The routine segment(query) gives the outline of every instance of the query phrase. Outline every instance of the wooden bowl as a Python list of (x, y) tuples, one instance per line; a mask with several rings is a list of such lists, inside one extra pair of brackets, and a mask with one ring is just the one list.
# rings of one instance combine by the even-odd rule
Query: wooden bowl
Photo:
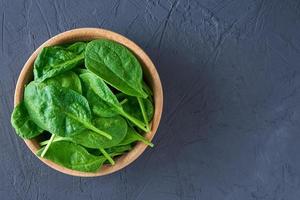
[[(14, 106), (18, 105), (23, 100), (24, 86), (33, 80), (33, 64), (39, 52), (46, 46), (50, 46), (79, 41), (85, 41), (102, 38), (115, 41), (125, 46), (131, 50), (139, 60), (142, 66), (145, 80), (153, 90), (154, 105), (155, 107), (154, 116), (151, 125), (151, 131), (145, 134), (146, 138), (151, 141), (156, 133), (161, 118), (163, 103), (163, 94), (161, 82), (158, 74), (154, 65), (150, 59), (142, 49), (132, 41), (121, 35), (107, 30), (95, 28), (82, 28), (78, 29), (75, 29), (61, 33), (51, 38), (41, 45), (29, 58), (25, 64), (19, 76), (16, 87), (14, 99)], [(100, 176), (112, 173), (123, 168), (131, 163), (141, 155), (147, 146), (143, 142), (138, 142), (131, 151), (123, 155), (117, 159), (115, 165), (105, 165), (98, 171), (93, 173), (76, 171), (61, 166), (49, 160), (38, 157), (42, 162), (54, 169), (63, 173), (75, 176), (88, 177)], [(38, 141), (34, 138), (29, 140), (24, 140), (29, 149), (34, 153), (40, 148)]]

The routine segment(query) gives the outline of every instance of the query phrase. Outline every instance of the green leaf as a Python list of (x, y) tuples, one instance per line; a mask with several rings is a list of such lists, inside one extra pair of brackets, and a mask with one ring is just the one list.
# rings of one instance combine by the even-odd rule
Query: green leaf
[[(79, 78), (81, 74), (87, 73), (91, 73), (90, 71), (84, 68), (77, 68), (73, 70), (75, 71), (75, 72), (78, 76)], [(83, 83), (82, 82), (81, 80), (82, 85), (81, 83), (82, 91), (82, 95), (86, 97), (87, 93), (88, 89), (89, 91), (89, 86)]]
[[(92, 104), (93, 110), (97, 109), (96, 113), (105, 110), (109, 107), (116, 112), (124, 117), (128, 119), (133, 123), (140, 128), (145, 131), (149, 131), (146, 127), (146, 126), (142, 121), (135, 118), (130, 115), (123, 110), (122, 107), (117, 98), (110, 89), (101, 78), (96, 75), (92, 73), (84, 73), (80, 75), (80, 77), (83, 81), (85, 88), (89, 88), (103, 101), (99, 101), (99, 104), (95, 104), (95, 100), (90, 100), (91, 96), (88, 97), (89, 102)], [(101, 107), (99, 106), (106, 104), (106, 106)], [(104, 113), (101, 115), (104, 116)], [(94, 107), (96, 106), (97, 108)]]
[(51, 85), (39, 84), (32, 81), (25, 89), (24, 98), (24, 102), (29, 114), (30, 118), (40, 127), (48, 131), (53, 134), (65, 137), (73, 135), (84, 129), (89, 129), (103, 135), (108, 138), (112, 138), (108, 134), (98, 129), (92, 125), (91, 120), (92, 118), (90, 109), (87, 100), (81, 95), (74, 91), (70, 89), (61, 87), (61, 88)]
[[(112, 157), (120, 156), (121, 155), (132, 149), (131, 145), (125, 145), (123, 146), (117, 146), (105, 149), (106, 152), (108, 152), (108, 154)], [(103, 156), (102, 152), (98, 149), (90, 148), (84, 148), (91, 154), (97, 156)]]
[(132, 148), (133, 147), (129, 144), (126, 145), (116, 146), (109, 148), (105, 149), (107, 153), (111, 154), (114, 153), (122, 153), (122, 154), (126, 152), (127, 151), (131, 150)]
[(128, 126), (126, 137), (117, 145), (120, 146), (121, 146), (130, 144), (134, 142), (140, 141), (152, 147), (155, 146), (152, 143), (136, 132), (132, 127)]
[(143, 89), (147, 94), (149, 96), (153, 96), (153, 93), (149, 86), (144, 82), (146, 81), (142, 81), (142, 85)]
[(66, 48), (67, 50), (72, 52), (76, 54), (79, 54), (84, 53), (87, 43), (83, 42), (77, 42), (66, 46)]
[(87, 68), (99, 76), (111, 85), (126, 94), (133, 96), (137, 96), (145, 98), (147, 97), (147, 94), (143, 91), (142, 86), (142, 69), (139, 62), (133, 54), (125, 47), (115, 42), (107, 40), (101, 39), (99, 40), (94, 40), (88, 43), (86, 48), (85, 55), (85, 63)]
[(110, 89), (101, 78), (94, 74), (89, 72), (86, 72), (80, 75), (81, 80), (82, 79), (84, 84), (85, 84), (94, 91), (95, 94), (97, 95), (105, 102), (109, 105), (112, 106), (117, 109), (122, 109), (122, 107), (119, 102), (117, 98)]
[(34, 70), (33, 68), (34, 76), (34, 80), (40, 82), (55, 76), (64, 72), (68, 71), (84, 62), (84, 55), (86, 43), (78, 42), (68, 47), (56, 46), (48, 47), (44, 47), (37, 57), (34, 63)]
[(17, 135), (24, 139), (29, 139), (33, 138), (37, 136), (43, 132), (43, 129), (42, 129), (35, 124), (30, 118), (26, 108), (24, 104), (24, 102), (22, 102), (15, 107), (11, 116), (11, 122), (13, 127), (15, 128)]
[[(101, 167), (106, 160), (107, 159), (103, 156), (95, 156), (89, 153), (85, 148), (73, 143), (65, 141), (58, 141), (52, 143), (44, 157), (45, 158), (54, 162), (60, 165), (70, 169), (86, 172), (94, 172), (101, 168)], [(45, 148), (41, 148), (37, 153), (39, 157)]]
[(92, 131), (88, 130), (84, 130), (81, 132), (77, 134), (70, 137), (70, 141), (74, 142), (83, 146), (90, 148), (106, 148), (114, 146), (121, 142), (125, 137), (127, 132), (127, 125), (126, 120), (119, 116), (115, 116), (117, 117), (107, 118), (98, 118), (94, 120), (94, 125), (99, 129), (104, 131), (112, 136), (112, 139), (110, 140)]
[(59, 87), (63, 87), (71, 89), (79, 93), (80, 94), (82, 94), (82, 89), (81, 82), (77, 74), (71, 71), (67, 71), (69, 72), (65, 72), (54, 77), (50, 78), (45, 81), (45, 85), (46, 84), (50, 85), (51, 84), (55, 85)]
[[(144, 120), (142, 112), (137, 98), (135, 97), (129, 96), (125, 94), (121, 93), (120, 93), (116, 95), (120, 102), (121, 101), (124, 99), (128, 99), (127, 100), (126, 102), (122, 104), (123, 110), (130, 115), (139, 120), (142, 121)], [(147, 116), (148, 122), (152, 121), (154, 109), (153, 105), (149, 99), (141, 99), (143, 103), (145, 112)]]
[(86, 96), (87, 99), (89, 103), (93, 113), (98, 116), (101, 117), (112, 117), (118, 115), (118, 112), (117, 112), (115, 107), (113, 107), (100, 98), (92, 89), (88, 89)]
[[(121, 156), (126, 153), (133, 148), (132, 147), (131, 145), (124, 145), (122, 146), (116, 146), (109, 148), (105, 149), (105, 153), (109, 155), (111, 158), (115, 158), (117, 156)], [(107, 159), (105, 162), (106, 163), (110, 163)], [(100, 154), (97, 155), (102, 155), (104, 156), (101, 152), (100, 150)]]

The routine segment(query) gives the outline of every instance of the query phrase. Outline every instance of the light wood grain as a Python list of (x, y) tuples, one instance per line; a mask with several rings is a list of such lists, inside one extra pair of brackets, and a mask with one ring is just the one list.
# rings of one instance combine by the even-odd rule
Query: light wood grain
[[(153, 90), (154, 102), (155, 110), (153, 119), (151, 123), (151, 131), (145, 134), (146, 138), (151, 141), (155, 134), (159, 125), (161, 117), (163, 105), (163, 94), (161, 82), (159, 76), (153, 63), (144, 51), (137, 45), (126, 37), (108, 30), (93, 28), (81, 28), (64, 32), (53, 37), (44, 43), (31, 55), (25, 64), (19, 76), (15, 90), (14, 103), (15, 106), (21, 102), (23, 98), (24, 89), (25, 85), (31, 81), (33, 77), (33, 64), (38, 54), (42, 49), (43, 47), (78, 41), (85, 41), (102, 38), (113, 40), (125, 46), (131, 50), (139, 60), (143, 68), (144, 76), (146, 81)], [(125, 167), (131, 163), (139, 157), (147, 147), (144, 143), (138, 142), (131, 151), (117, 159), (115, 166), (108, 165), (104, 165), (99, 171), (92, 173), (81, 172), (65, 168), (48, 160), (39, 158), (43, 162), (54, 169), (63, 173), (75, 176), (88, 177), (100, 176), (112, 173)], [(38, 143), (34, 138), (30, 140), (24, 140), (26, 144), (34, 154), (40, 147)]]

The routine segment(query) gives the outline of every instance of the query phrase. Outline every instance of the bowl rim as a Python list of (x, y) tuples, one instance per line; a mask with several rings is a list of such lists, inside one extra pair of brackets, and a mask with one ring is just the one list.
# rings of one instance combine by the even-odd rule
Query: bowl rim
[[(144, 134), (144, 136), (151, 141), (156, 133), (160, 122), (163, 108), (163, 91), (159, 75), (153, 63), (147, 54), (136, 44), (125, 36), (109, 30), (98, 28), (79, 28), (75, 29), (72, 29), (58, 34), (52, 37), (38, 47), (30, 56), (23, 67), (19, 75), (16, 86), (14, 97), (14, 107), (20, 103), (23, 100), (24, 86), (32, 79), (28, 77), (32, 72), (34, 62), (38, 54), (42, 49), (43, 47), (56, 45), (73, 41), (74, 42), (79, 41), (83, 41), (82, 37), (86, 37), (89, 40), (104, 38), (118, 42), (130, 49), (140, 61), (143, 68), (143, 72), (147, 71), (153, 81), (152, 82), (153, 96), (155, 109), (154, 110), (154, 115), (151, 124), (151, 131)], [(118, 158), (115, 165), (103, 165), (97, 172), (82, 172), (66, 168), (46, 159), (41, 158), (37, 156), (40, 160), (51, 168), (65, 174), (82, 177), (93, 177), (106, 175), (118, 171), (127, 166), (137, 159), (146, 149), (147, 145), (141, 142), (137, 142), (137, 143), (132, 150)], [(35, 153), (38, 149), (37, 142), (33, 139), (24, 139), (27, 146), (35, 156)]]

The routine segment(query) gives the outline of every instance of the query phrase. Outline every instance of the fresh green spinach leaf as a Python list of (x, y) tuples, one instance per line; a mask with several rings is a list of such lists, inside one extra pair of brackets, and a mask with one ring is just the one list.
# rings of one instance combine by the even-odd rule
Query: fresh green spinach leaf
[(18, 135), (24, 139), (29, 139), (33, 138), (37, 136), (43, 132), (43, 129), (42, 129), (33, 122), (30, 118), (26, 108), (24, 104), (24, 102), (22, 102), (16, 106), (13, 111), (11, 118), (11, 122), (16, 131), (17, 135)]
[[(125, 94), (121, 93), (120, 93), (116, 95), (119, 101), (121, 101), (125, 99), (127, 99), (128, 100), (124, 103), (122, 105), (124, 111), (135, 118), (141, 121), (143, 120), (143, 115), (137, 98), (135, 97), (129, 96)], [(154, 108), (153, 105), (149, 99), (142, 99), (142, 100), (144, 107), (147, 117), (149, 123), (153, 117)]]
[(34, 80), (40, 82), (55, 76), (64, 72), (68, 71), (84, 62), (84, 55), (86, 44), (87, 43), (79, 42), (67, 47), (56, 46), (48, 47), (44, 47), (37, 57), (34, 63), (34, 70), (33, 68), (34, 76)]
[(76, 143), (89, 148), (108, 148), (116, 145), (122, 141), (125, 137), (127, 132), (127, 125), (126, 120), (119, 116), (115, 116), (117, 117), (105, 118), (98, 118), (94, 120), (94, 125), (99, 129), (104, 131), (112, 136), (112, 139), (110, 140), (92, 131), (88, 130), (84, 130), (81, 132), (77, 134), (70, 137), (69, 140)]
[[(80, 75), (80, 77), (83, 81), (83, 83), (88, 86), (84, 86), (91, 89), (92, 89), (95, 94), (100, 98), (102, 99), (102, 104), (108, 104), (107, 105), (107, 106), (102, 109), (98, 107), (98, 111), (100, 111), (106, 109), (106, 107), (111, 107), (113, 110), (129, 120), (137, 126), (146, 132), (149, 131), (144, 123), (137, 119), (133, 117), (124, 111), (121, 104), (119, 102), (117, 98), (110, 89), (101, 78), (96, 75), (92, 73), (84, 73)], [(93, 105), (93, 107), (101, 105), (101, 104), (93, 104), (93, 102), (94, 101), (90, 101)]]
[(105, 102), (116, 109), (122, 109), (122, 107), (119, 102), (115, 95), (114, 95), (110, 89), (101, 78), (94, 74), (90, 72), (86, 72), (80, 75), (81, 80), (82, 78), (83, 83), (87, 85), (91, 90), (93, 90), (96, 95), (97, 95)]
[(61, 88), (51, 85), (40, 84), (32, 82), (25, 88), (24, 99), (25, 105), (28, 111), (30, 117), (37, 125), (43, 129), (48, 131), (53, 134), (65, 137), (73, 135), (84, 129), (89, 129), (94, 131), (110, 139), (112, 139), (110, 135), (98, 129), (92, 125), (91, 121), (92, 117), (88, 102), (85, 98), (76, 92), (70, 89), (61, 87)]
[(153, 93), (149, 86), (144, 82), (146, 81), (142, 81), (142, 86), (144, 90), (147, 94), (149, 96), (153, 96)]
[[(70, 142), (64, 141), (58, 141), (52, 143), (44, 157), (45, 158), (54, 162), (60, 165), (70, 169), (86, 172), (94, 172), (101, 168), (106, 159), (104, 156), (95, 156), (89, 153), (88, 152), (85, 148), (79, 145)], [(45, 147), (40, 149), (37, 153), (39, 157), (43, 151)]]
[(85, 42), (77, 42), (66, 46), (66, 48), (67, 50), (72, 52), (76, 54), (80, 54), (85, 52), (85, 50), (87, 43)]
[(133, 54), (125, 47), (115, 42), (108, 40), (101, 39), (99, 40), (94, 40), (88, 43), (86, 48), (85, 55), (85, 63), (87, 68), (99, 76), (111, 85), (124, 93), (132, 96), (136, 96), (146, 98), (147, 94), (143, 91), (142, 86), (142, 69), (139, 62)]
[(132, 149), (132, 146), (129, 144), (125, 145), (115, 146), (105, 149), (107, 153), (111, 154), (114, 153), (120, 153), (124, 154), (123, 153)]
[(54, 77), (50, 78), (45, 81), (45, 85), (46, 84), (50, 85), (51, 84), (55, 85), (59, 87), (61, 86), (62, 87), (69, 88), (79, 93), (80, 94), (82, 94), (82, 89), (81, 82), (77, 74), (71, 71), (67, 71), (67, 72), (60, 74)]
[(103, 153), (103, 151), (100, 151), (100, 155), (102, 155), (110, 159), (106, 159), (108, 160), (104, 162), (106, 163), (108, 163), (112, 164), (112, 163), (114, 164), (113, 158), (117, 156), (123, 155), (123, 154), (132, 149), (131, 145), (126, 145), (122, 146), (116, 146), (109, 148), (105, 149)]
[(92, 89), (88, 89), (87, 92), (86, 97), (89, 103), (93, 113), (98, 116), (101, 117), (112, 117), (118, 115), (118, 113), (116, 110), (116, 108), (111, 106), (99, 97)]
[(118, 144), (118, 146), (122, 146), (130, 144), (134, 142), (140, 141), (151, 147), (155, 146), (149, 141), (135, 131), (132, 127), (128, 126), (127, 131), (126, 137)]

